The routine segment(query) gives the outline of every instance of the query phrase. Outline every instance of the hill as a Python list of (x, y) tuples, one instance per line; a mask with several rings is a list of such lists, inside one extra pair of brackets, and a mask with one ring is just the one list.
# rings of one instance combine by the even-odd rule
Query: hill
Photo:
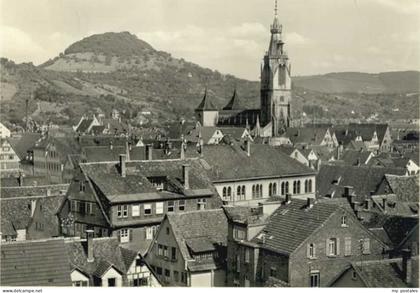
[(415, 93), (420, 91), (420, 72), (416, 71), (404, 71), (402, 72), (390, 72), (374, 74), (354, 72), (331, 73), (323, 75), (308, 76), (296, 77), (293, 79), (295, 86), (315, 91), (327, 93), (353, 93), (376, 94), (381, 93), (385, 94), (400, 93)]
[[(146, 117), (150, 125), (158, 125), (166, 121), (175, 121), (183, 117), (190, 121), (193, 117), (193, 109), (200, 103), (205, 86), (215, 105), (222, 107), (227, 103), (236, 87), (243, 105), (249, 107), (259, 107), (259, 82), (244, 80), (193, 64), (183, 59), (174, 58), (168, 53), (156, 50), (150, 45), (127, 32), (92, 35), (69, 46), (63, 53), (39, 66), (28, 63), (18, 64), (3, 58), (0, 63), (1, 83), (1, 106), (0, 113), (3, 120), (22, 125), (25, 114), (25, 99), (29, 101), (29, 113), (32, 120), (42, 123), (48, 121), (68, 125), (75, 124), (82, 114), (102, 113), (109, 114), (113, 108), (120, 110), (125, 118), (130, 118), (135, 126), (137, 116), (145, 112), (152, 113)], [(325, 117), (341, 117), (351, 110), (357, 114), (351, 114), (357, 118), (367, 117), (377, 112), (380, 118), (418, 118), (418, 93), (418, 85), (415, 81), (418, 72), (393, 72), (377, 74), (353, 73), (333, 73), (324, 75), (293, 78), (295, 98), (292, 103), (292, 115), (297, 118), (303, 110), (309, 114), (314, 109)]]

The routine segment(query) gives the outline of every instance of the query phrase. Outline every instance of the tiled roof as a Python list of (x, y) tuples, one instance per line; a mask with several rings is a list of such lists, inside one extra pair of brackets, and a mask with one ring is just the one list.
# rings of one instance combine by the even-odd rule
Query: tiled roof
[(63, 239), (55, 240), (30, 241), (22, 242), (2, 243), (1, 248), (1, 263), (0, 267), (1, 285), (4, 286), (71, 286), (70, 269)]
[(224, 109), (222, 110), (240, 110), (245, 109), (245, 107), (241, 105), (239, 101), (239, 97), (237, 93), (237, 90), (235, 89), (233, 94), (230, 100), (226, 106), (222, 108)]
[(87, 132), (88, 129), (91, 124), (92, 124), (93, 120), (92, 118), (88, 119), (83, 119), (79, 126), (76, 130), (76, 132), (84, 133)]
[[(90, 146), (88, 147), (84, 147), (82, 151), (84, 155), (87, 162), (100, 162), (119, 161), (119, 154), (126, 154), (126, 146), (113, 146), (112, 149), (108, 146)], [(130, 156), (130, 160), (143, 160), (146, 158), (145, 153), (145, 147), (132, 147), (129, 151)]]
[(261, 243), (260, 239), (264, 237), (266, 242), (261, 244), (261, 247), (283, 253), (291, 254), (311, 235), (319, 228), (336, 212), (340, 209), (338, 206), (324, 203), (315, 203), (308, 211), (306, 208), (307, 202), (304, 200), (292, 199), (291, 203), (287, 204), (282, 204), (271, 216), (269, 221), (266, 226), (253, 240), (254, 242)]
[[(81, 168), (84, 173), (91, 181), (107, 198), (110, 202), (149, 200), (173, 197), (174, 193), (187, 196), (208, 195), (213, 194), (213, 187), (203, 167), (200, 159), (186, 159), (184, 160), (176, 159), (174, 160), (131, 161), (126, 162), (127, 173), (126, 177), (122, 177), (119, 173), (119, 163), (114, 162), (92, 163), (80, 164)], [(167, 191), (159, 192), (146, 177), (165, 177), (168, 188)], [(186, 163), (190, 165), (189, 178), (190, 189), (183, 189), (182, 169), (182, 165)]]
[(195, 142), (195, 143), (199, 142), (199, 138), (200, 134), (204, 144), (207, 144), (209, 141), (213, 136), (218, 129), (217, 127), (205, 126), (201, 126), (201, 127), (193, 129), (186, 134), (185, 139), (189, 142)]
[(303, 127), (295, 128), (291, 127), (286, 130), (286, 132), (285, 136), (289, 138), (292, 142), (294, 144), (305, 143), (311, 145), (320, 145), (325, 136), (326, 132), (329, 128), (330, 127)]
[(87, 262), (87, 243), (86, 239), (82, 240), (72, 240), (66, 241), (65, 246), (71, 264), (73, 268), (76, 268), (91, 276), (102, 276), (102, 274), (112, 266), (120, 272), (125, 273), (128, 271), (129, 267), (136, 257), (138, 253), (134, 252), (127, 253), (127, 249), (120, 247), (118, 239), (114, 238), (94, 238), (92, 242), (93, 246), (93, 252), (94, 262)]
[(218, 129), (222, 132), (224, 136), (229, 136), (234, 139), (239, 141), (240, 140), (242, 139), (242, 136), (246, 130), (246, 128), (242, 127), (218, 127)]
[[(399, 200), (395, 194), (385, 194), (383, 195), (372, 195), (371, 198), (374, 203), (373, 210), (377, 210), (377, 212), (384, 213), (390, 215), (413, 216), (418, 216), (418, 212), (419, 206), (418, 202), (407, 202)], [(386, 206), (384, 210), (384, 205), (383, 200), (386, 199)]]
[(0, 195), (1, 199), (11, 198), (26, 197), (31, 197), (51, 195), (60, 195), (58, 194), (64, 195), (67, 191), (69, 184), (56, 184), (52, 185), (33, 186), (13, 187), (3, 187), (0, 191)]
[(41, 133), (24, 133), (19, 137), (14, 137), (8, 138), (8, 140), (16, 154), (17, 154), (20, 160), (24, 160), (27, 154), (27, 151), (30, 150), (41, 137)]
[(68, 153), (69, 154), (76, 154), (80, 153), (80, 146), (78, 142), (75, 138), (71, 137), (55, 137), (49, 136), (39, 141), (35, 144), (34, 149), (44, 149), (42, 150), (48, 149), (51, 147), (55, 147), (56, 151), (60, 157), (61, 161), (64, 163), (67, 158)]
[[(38, 186), (47, 185), (49, 181), (48, 180), (45, 176), (23, 176), (23, 186)], [(5, 177), (0, 179), (0, 184), (1, 188), (6, 187), (18, 187), (20, 186), (20, 182), (19, 177), (15, 176), (13, 177)]]
[(206, 89), (202, 100), (201, 102), (195, 110), (203, 110), (212, 111), (217, 110), (217, 108), (213, 103), (208, 96), (207, 89)]
[[(284, 153), (289, 156), (296, 150), (293, 146), (289, 146), (284, 145), (280, 146), (277, 148)], [(300, 149), (299, 151), (301, 151)]]
[(92, 125), (91, 132), (92, 134), (97, 135), (102, 134), (104, 131), (105, 130), (105, 126), (103, 125), (94, 125), (93, 127)]
[(242, 206), (223, 206), (223, 208), (226, 214), (227, 218), (231, 221), (237, 222), (245, 224), (260, 224), (265, 222), (268, 216), (264, 216), (261, 212), (261, 211), (254, 208)]
[(346, 146), (346, 148), (350, 150), (361, 151), (365, 151), (367, 150), (366, 146), (363, 141), (359, 141), (351, 140)]
[(205, 166), (210, 172), (213, 181), (238, 180), (269, 177), (288, 176), (308, 174), (316, 174), (313, 170), (293, 159), (276, 148), (267, 145), (251, 144), (250, 149), (250, 156), (248, 156), (245, 148), (236, 142), (231, 145), (209, 145), (204, 147), (203, 153), (203, 157), (206, 163)]
[(387, 174), (385, 177), (386, 182), (387, 182), (391, 192), (397, 195), (397, 196), (400, 201), (415, 202), (419, 202), (419, 175), (409, 176), (400, 176)]
[[(85, 135), (77, 138), (78, 143), (79, 143), (82, 148), (88, 146), (110, 146), (111, 143), (114, 147), (118, 145), (119, 146), (125, 146), (127, 139), (126, 137), (109, 135), (93, 136), (89, 135)], [(138, 139), (132, 138), (129, 139), (133, 146), (137, 143)]]
[(394, 174), (401, 175), (405, 174), (405, 170), (398, 168), (388, 168), (369, 166), (345, 166), (326, 164), (322, 164), (320, 170), (317, 175), (317, 195), (322, 196), (330, 195), (335, 192), (334, 197), (340, 197), (343, 195), (345, 186), (352, 186), (355, 194), (358, 198), (364, 198), (377, 190), (385, 174)]
[(367, 151), (346, 150), (345, 150), (342, 154), (341, 160), (342, 160), (348, 165), (355, 166), (365, 164), (367, 160), (372, 153)]
[(419, 165), (419, 159), (420, 159), (419, 155), (419, 151), (417, 150), (418, 151), (409, 152), (405, 153), (404, 156), (405, 157), (410, 159), (418, 165)]
[(401, 269), (401, 259), (389, 259), (385, 260), (380, 260), (366, 261), (352, 262), (352, 267), (363, 280), (367, 287), (384, 288), (402, 288), (407, 287), (407, 285), (402, 278)]
[(406, 217), (397, 216), (393, 217), (389, 217), (384, 224), (383, 227), (394, 246), (399, 245), (410, 232), (413, 228), (418, 227), (419, 220), (418, 217)]
[(377, 133), (378, 139), (380, 143), (381, 143), (384, 138), (386, 131), (388, 128), (388, 124), (358, 124), (352, 123), (348, 125), (348, 127), (349, 131), (354, 132), (362, 137), (363, 141), (370, 140), (372, 139), (374, 131), (378, 132)]
[(308, 148), (311, 149), (312, 149), (319, 159), (320, 159), (325, 162), (329, 161), (335, 155), (335, 151), (329, 149), (328, 147), (324, 146), (312, 146)]
[[(181, 252), (185, 260), (194, 260), (193, 256), (190, 251), (198, 252), (207, 251), (213, 246), (213, 250), (215, 250), (217, 245), (227, 246), (227, 230), (228, 228), (226, 215), (222, 209), (218, 209), (214, 210), (204, 210), (181, 213), (168, 213), (166, 217), (171, 227)], [(206, 264), (206, 267), (215, 265), (214, 261)], [(202, 266), (200, 269), (204, 269)]]

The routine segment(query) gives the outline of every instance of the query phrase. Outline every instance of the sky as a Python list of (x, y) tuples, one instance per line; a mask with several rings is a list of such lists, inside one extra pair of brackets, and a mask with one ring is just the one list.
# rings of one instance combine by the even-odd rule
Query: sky
[[(0, 55), (16, 62), (32, 62), (37, 65), (55, 57), (72, 43), (92, 34), (107, 32), (129, 31), (149, 43), (156, 49), (168, 52), (175, 56), (221, 72), (252, 80), (258, 80), (261, 60), (268, 46), (270, 36), (269, 27), (273, 20), (274, 0), (36, 0), (0, 0)], [(278, 15), (283, 27), (284, 45), (292, 62), (292, 75), (307, 75), (349, 71), (374, 72), (405, 70), (420, 70), (420, 0), (278, 0)]]

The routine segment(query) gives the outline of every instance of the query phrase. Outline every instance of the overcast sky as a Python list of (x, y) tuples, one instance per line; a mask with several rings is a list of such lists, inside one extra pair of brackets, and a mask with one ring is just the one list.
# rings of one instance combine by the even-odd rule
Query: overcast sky
[[(72, 43), (82, 38), (95, 33), (128, 31), (148, 42), (154, 47), (206, 67), (250, 79), (258, 80), (260, 63), (269, 41), (269, 27), (273, 18), (274, 0), (35, 0), (1, 0), (0, 34), (0, 55), (18, 62), (33, 61), (36, 65), (56, 56)], [(402, 70), (420, 70), (420, 0), (279, 0), (279, 19), (282, 24), (286, 45), (292, 64), (292, 75), (302, 75), (346, 71), (376, 72)]]

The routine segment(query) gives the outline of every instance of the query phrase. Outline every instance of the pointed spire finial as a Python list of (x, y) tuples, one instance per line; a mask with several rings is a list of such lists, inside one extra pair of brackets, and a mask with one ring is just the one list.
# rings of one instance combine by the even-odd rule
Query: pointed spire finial
[(275, 17), (277, 17), (278, 5), (276, 4), (278, 4), (277, 0), (275, 0), (275, 6), (274, 10), (275, 14)]

